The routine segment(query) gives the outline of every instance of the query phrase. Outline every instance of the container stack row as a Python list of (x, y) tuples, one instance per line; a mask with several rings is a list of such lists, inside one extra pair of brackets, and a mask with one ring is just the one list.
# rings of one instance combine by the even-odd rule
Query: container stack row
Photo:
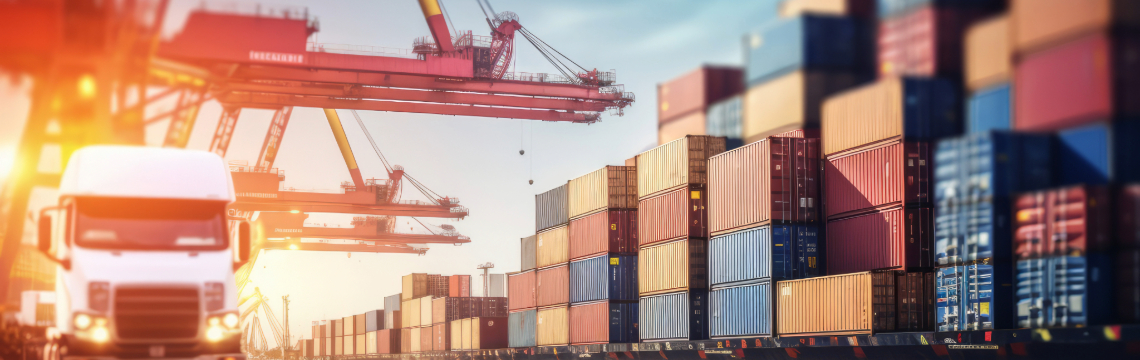
[[(445, 276), (415, 273), (403, 276), (403, 288), (401, 310), (403, 328), (400, 335), (401, 353), (417, 353), (496, 348), (506, 347), (508, 305), (506, 297), (470, 297), (470, 275), (459, 275)], [(486, 331), (471, 333), (480, 323), (491, 323)]]

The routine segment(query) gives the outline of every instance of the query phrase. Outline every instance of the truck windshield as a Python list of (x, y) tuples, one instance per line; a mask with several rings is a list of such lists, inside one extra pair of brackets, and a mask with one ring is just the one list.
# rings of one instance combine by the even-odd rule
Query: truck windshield
[(226, 204), (217, 201), (125, 198), (103, 198), (90, 197), (76, 199), (77, 209), (75, 243), (81, 247), (109, 249), (172, 250), (218, 250), (227, 248), (228, 244), (224, 215)]

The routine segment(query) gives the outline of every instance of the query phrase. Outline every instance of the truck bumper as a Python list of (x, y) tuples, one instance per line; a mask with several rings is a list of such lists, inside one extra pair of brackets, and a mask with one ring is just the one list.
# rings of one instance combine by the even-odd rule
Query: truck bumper
[(113, 358), (117, 359), (152, 358), (189, 359), (216, 360), (246, 360), (245, 356), (240, 350), (240, 332), (217, 342), (166, 343), (126, 344), (113, 342), (100, 344), (82, 340), (69, 335), (64, 335), (63, 340), (66, 347), (66, 353), (61, 352), (62, 357), (66, 359), (94, 359)]

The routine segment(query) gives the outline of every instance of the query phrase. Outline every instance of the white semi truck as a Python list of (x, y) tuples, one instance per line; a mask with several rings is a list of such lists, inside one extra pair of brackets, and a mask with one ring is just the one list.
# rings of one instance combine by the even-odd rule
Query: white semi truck
[(113, 357), (194, 358), (244, 360), (239, 348), (241, 335), (234, 272), (249, 259), (249, 225), (243, 221), (231, 230), (225, 207), (235, 199), (232, 181), (223, 159), (211, 152), (123, 146), (93, 146), (74, 152), (62, 176), (57, 206), (41, 211), (39, 226), (39, 249), (58, 264), (56, 284), (56, 319), (44, 357), (48, 359)]

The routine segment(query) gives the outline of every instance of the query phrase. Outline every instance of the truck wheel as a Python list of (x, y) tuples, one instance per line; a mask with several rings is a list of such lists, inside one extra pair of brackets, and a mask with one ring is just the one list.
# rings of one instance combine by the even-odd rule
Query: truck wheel
[(42, 360), (61, 360), (60, 351), (61, 345), (57, 340), (53, 340), (46, 343), (44, 347), (42, 353)]

